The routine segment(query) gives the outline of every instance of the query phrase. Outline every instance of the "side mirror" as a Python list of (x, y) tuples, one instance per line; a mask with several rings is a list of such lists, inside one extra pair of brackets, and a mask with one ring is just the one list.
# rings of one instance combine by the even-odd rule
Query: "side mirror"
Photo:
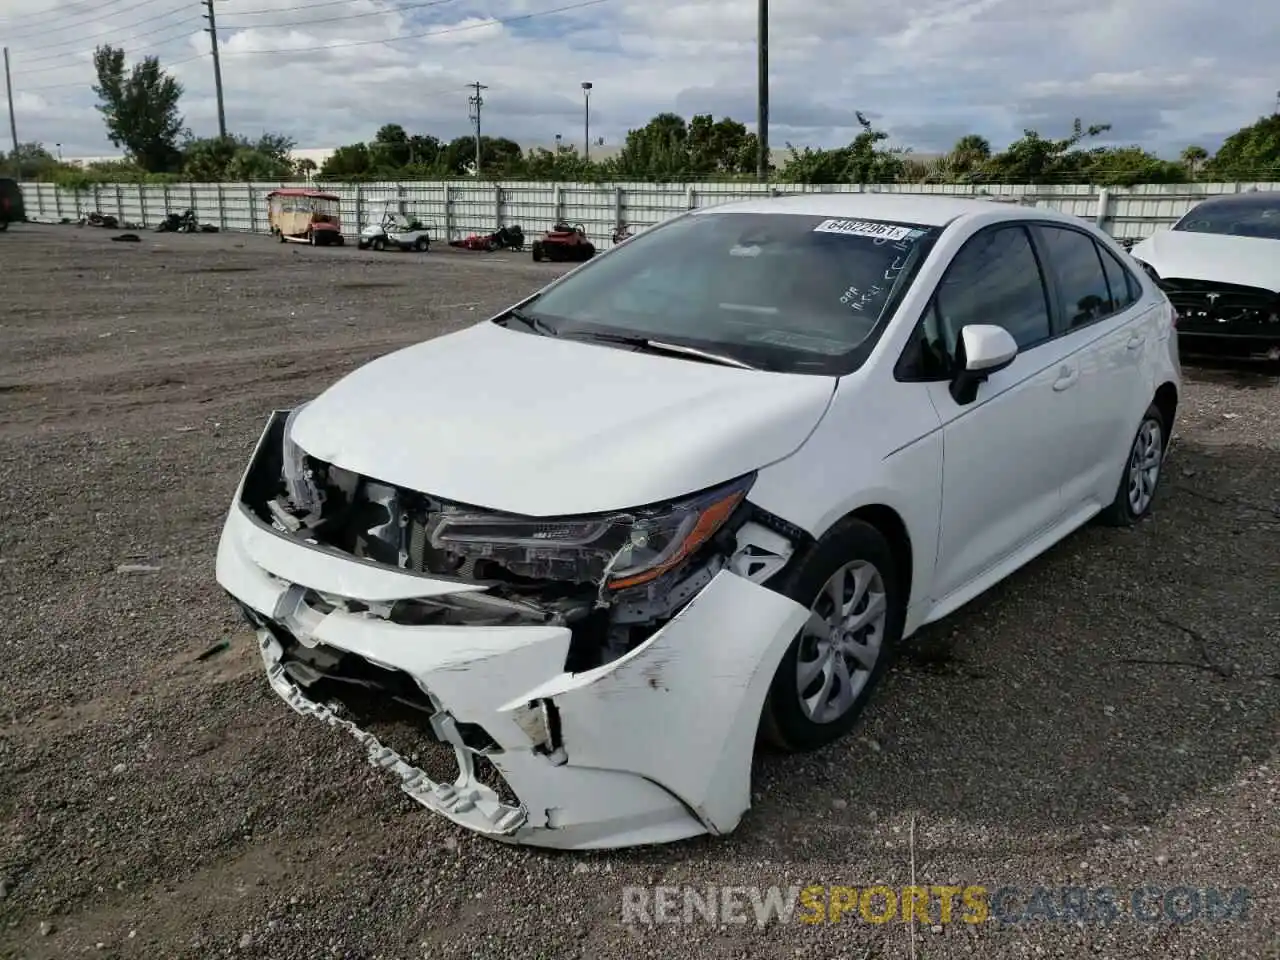
[(1017, 356), (1018, 348), (1016, 342), (1008, 331), (998, 325), (972, 324), (962, 328), (957, 346), (957, 358), (958, 370), (950, 385), (950, 393), (956, 402), (963, 405), (971, 403), (976, 399), (978, 387), (992, 374), (1010, 365)]

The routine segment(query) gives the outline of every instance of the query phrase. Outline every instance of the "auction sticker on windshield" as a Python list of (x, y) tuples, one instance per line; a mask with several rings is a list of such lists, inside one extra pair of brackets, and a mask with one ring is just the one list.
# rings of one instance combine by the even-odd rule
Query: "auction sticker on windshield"
[(918, 230), (905, 226), (859, 220), (837, 219), (828, 219), (823, 221), (814, 228), (814, 232), (832, 233), (853, 236), (859, 236), (891, 241), (903, 240), (918, 234)]

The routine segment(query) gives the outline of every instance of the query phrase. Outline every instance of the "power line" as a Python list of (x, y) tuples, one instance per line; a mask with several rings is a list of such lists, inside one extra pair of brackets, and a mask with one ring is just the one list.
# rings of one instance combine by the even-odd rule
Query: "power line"
[[(355, 2), (361, 2), (361, 0), (323, 0), (323, 2), (311, 3), (306, 3), (290, 7), (262, 8), (254, 10), (240, 11), (235, 11), (235, 16), (277, 15), (281, 13), (345, 5)], [(403, 8), (393, 3), (388, 5), (387, 12), (393, 12)]]
[[(113, 42), (108, 40), (105, 34), (92, 38), (98, 46), (105, 42), (115, 46), (123, 46), (168, 30), (203, 19), (200, 15), (193, 15), (177, 22), (171, 23)], [(78, 51), (43, 55), (26, 60), (27, 63), (39, 63), (55, 59), (62, 60), (90, 51)], [(38, 52), (63, 47), (79, 45), (85, 43), (85, 37), (35, 48), (30, 52)], [(189, 35), (190, 31), (184, 34), (172, 36), (169, 40), (153, 42), (150, 46), (162, 45), (174, 39)], [(171, 16), (172, 12), (165, 15)]]
[[(77, 57), (92, 55), (94, 50), (72, 51), (35, 58), (28, 62), (35, 63), (45, 63), (49, 61), (58, 61), (51, 64), (30, 69), (23, 68), (23, 72), (32, 74), (66, 69), (69, 61)], [(153, 52), (175, 42), (188, 40), (195, 33), (197, 29), (190, 28), (160, 40), (154, 41), (147, 45)], [(118, 47), (126, 46), (139, 37), (133, 37), (111, 45)], [(204, 19), (198, 15), (189, 19), (193, 21)]]
[[(28, 33), (23, 33), (16, 35), (10, 35), (10, 39), (26, 39), (30, 37), (46, 35), (65, 32), (70, 29), (78, 29), (82, 27), (98, 23), (105, 23), (126, 13), (162, 1), (160, 0), (140, 0), (142, 1), (113, 12), (108, 18), (96, 15), (101, 12), (101, 6), (94, 16), (89, 19), (80, 21), (64, 22), (54, 27), (47, 27)], [(178, 11), (177, 7), (163, 15), (170, 15)]]
[[(457, 2), (457, 0), (422, 0), (422, 2), (415, 2), (375, 11), (366, 11), (361, 13), (321, 18), (316, 18), (250, 25), (233, 24), (226, 28), (234, 30), (267, 29), (276, 27), (303, 26), (386, 16)], [(237, 14), (242, 17), (247, 14)]]

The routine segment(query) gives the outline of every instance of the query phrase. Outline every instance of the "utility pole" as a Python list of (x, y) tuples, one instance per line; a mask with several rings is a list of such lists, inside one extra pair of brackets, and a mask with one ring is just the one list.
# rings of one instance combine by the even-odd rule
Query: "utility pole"
[(757, 41), (758, 53), (758, 107), (757, 138), (758, 144), (757, 173), (759, 182), (768, 182), (770, 153), (769, 146), (769, 89), (768, 66), (768, 0), (758, 0), (758, 37)]
[(475, 90), (475, 94), (469, 97), (470, 117), (474, 125), (475, 137), (475, 177), (479, 178), (481, 170), (481, 113), (483, 102), (481, 91), (489, 88), (478, 81), (468, 85)]
[(227, 136), (222, 79), (220, 67), (220, 60), (214, 4), (215, 0), (203, 0), (208, 12), (203, 17), (208, 20), (209, 25), (206, 29), (210, 36), (216, 95), (220, 138), (224, 140)]
[(8, 106), (9, 121), (14, 157), (16, 162), (18, 150), (18, 140), (16, 128), (14, 97), (11, 80), (9, 48), (5, 47), (3, 51), (6, 90)]
[(584, 160), (589, 162), (590, 158), (590, 122), (589, 103), (590, 93), (593, 87), (592, 82), (582, 82), (581, 86), (584, 93)]

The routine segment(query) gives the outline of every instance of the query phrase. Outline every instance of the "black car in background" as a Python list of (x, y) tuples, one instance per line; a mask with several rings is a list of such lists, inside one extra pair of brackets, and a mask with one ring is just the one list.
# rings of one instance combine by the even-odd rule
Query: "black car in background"
[(16, 181), (8, 178), (0, 178), (0, 231), (5, 231), (11, 222), (20, 222), (26, 220), (22, 193)]

